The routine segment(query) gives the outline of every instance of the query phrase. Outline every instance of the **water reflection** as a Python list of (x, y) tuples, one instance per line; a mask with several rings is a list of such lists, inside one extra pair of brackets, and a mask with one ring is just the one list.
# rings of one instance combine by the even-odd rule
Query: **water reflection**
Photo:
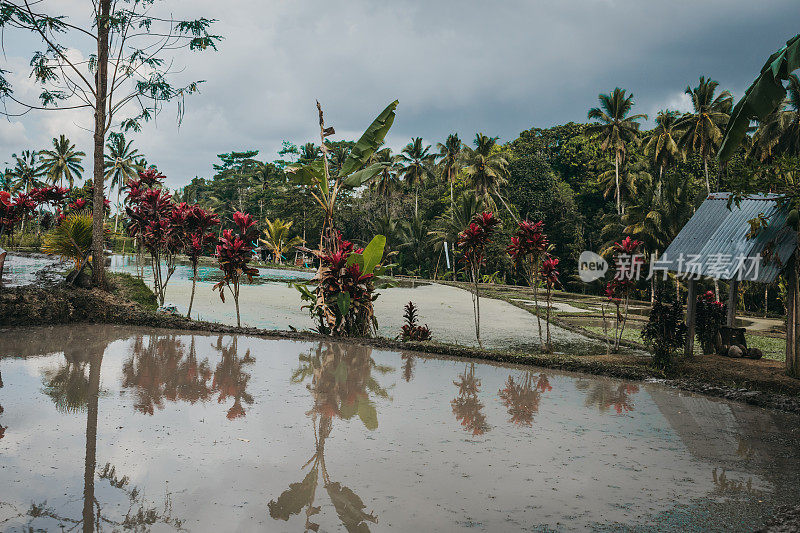
[(521, 377), (516, 377), (512, 374), (508, 377), (504, 388), (499, 390), (500, 401), (506, 408), (509, 415), (508, 421), (516, 425), (528, 427), (532, 426), (534, 414), (537, 414), (542, 393), (553, 390), (545, 373), (541, 373), (536, 377), (532, 371), (528, 370), (523, 372)]
[[(0, 440), (4, 437), (7, 427), (3, 426), (0, 423)], [(4, 387), (3, 386), (2, 373), (0, 373), (0, 388)], [(4, 411), (4, 410), (1, 404), (0, 405), (0, 415), (2, 415)]]
[(586, 393), (585, 404), (586, 407), (597, 407), (600, 412), (605, 414), (612, 406), (616, 413), (630, 412), (634, 410), (633, 395), (639, 392), (639, 386), (630, 382), (614, 383), (606, 380), (592, 381), (579, 379), (576, 383), (576, 388)]
[[(130, 487), (128, 476), (117, 477), (115, 467), (107, 462), (102, 470), (97, 471), (97, 437), (100, 390), (101, 367), (108, 339), (101, 336), (84, 339), (79, 350), (77, 343), (66, 343), (64, 354), (65, 361), (43, 371), (44, 390), (60, 412), (68, 413), (86, 412), (85, 452), (83, 486), (83, 508), (81, 518), (73, 517), (47, 505), (47, 501), (33, 502), (26, 514), (29, 518), (27, 527), (30, 531), (47, 529), (40, 527), (39, 522), (55, 520), (63, 530), (65, 524), (70, 524), (69, 530), (76, 530), (79, 526), (83, 532), (103, 531), (103, 525), (114, 531), (119, 528), (141, 530), (157, 523), (171, 526), (177, 530), (181, 528), (182, 520), (171, 517), (171, 506), (168, 493), (163, 512), (148, 504), (137, 487)], [(96, 478), (109, 482), (109, 487), (122, 491), (128, 501), (128, 512), (120, 519), (114, 519), (104, 513), (104, 504), (96, 497), (95, 488)]]
[(268, 503), (269, 514), (273, 519), (286, 521), (292, 516), (303, 512), (305, 516), (304, 531), (318, 531), (320, 525), (311, 519), (321, 511), (321, 506), (314, 505), (320, 479), (341, 523), (348, 532), (369, 532), (368, 523), (377, 524), (378, 517), (365, 511), (366, 506), (363, 501), (354, 491), (338, 482), (332, 481), (325, 462), (325, 444), (332, 431), (334, 418), (350, 419), (356, 416), (370, 432), (378, 427), (377, 411), (372, 397), (389, 398), (388, 390), (377, 381), (372, 373), (385, 374), (394, 371), (392, 367), (377, 364), (372, 357), (372, 348), (363, 346), (346, 346), (328, 343), (320, 343), (317, 347), (299, 357), (300, 364), (291, 377), (292, 383), (301, 383), (311, 380), (307, 385), (313, 400), (313, 406), (306, 414), (311, 418), (315, 444), (314, 454), (301, 468), (311, 467), (301, 482), (294, 483), (276, 499)]
[(403, 362), (402, 367), (402, 375), (404, 380), (408, 383), (413, 378), (416, 361), (415, 355), (410, 353), (402, 353), (401, 358)]
[(154, 335), (138, 335), (134, 338), (131, 354), (122, 366), (122, 388), (132, 388), (136, 392), (135, 410), (152, 416), (156, 409), (164, 409), (164, 401), (193, 403), (209, 401), (216, 393), (219, 404), (233, 398), (233, 405), (228, 409), (227, 418), (232, 419), (245, 416), (244, 404), (251, 405), (254, 398), (246, 391), (251, 376), (244, 369), (255, 362), (248, 349), (241, 358), (238, 354), (238, 336), (227, 338), (219, 335), (212, 345), (222, 356), (213, 373), (208, 358), (197, 359), (196, 337), (192, 335), (187, 349), (184, 337), (173, 334)]
[(490, 430), (490, 427), (486, 420), (486, 416), (482, 411), (484, 404), (477, 398), (480, 391), (481, 381), (475, 377), (475, 363), (467, 364), (463, 373), (459, 375), (459, 380), (452, 383), (458, 388), (458, 394), (456, 398), (451, 401), (452, 410), (458, 420), (467, 432), (471, 432), (474, 436), (482, 435)]

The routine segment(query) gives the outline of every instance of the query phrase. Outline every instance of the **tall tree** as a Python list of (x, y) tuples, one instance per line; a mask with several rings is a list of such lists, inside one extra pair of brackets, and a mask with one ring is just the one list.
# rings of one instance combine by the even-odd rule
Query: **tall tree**
[(463, 158), (463, 144), (457, 134), (449, 134), (444, 143), (437, 143), (438, 152), (437, 157), (439, 159), (438, 166), (442, 178), (450, 187), (450, 193), (451, 205), (454, 205), (453, 186), (456, 177), (462, 166)]
[(654, 166), (658, 168), (657, 193), (660, 197), (665, 171), (674, 164), (678, 158), (682, 157), (682, 153), (678, 146), (676, 138), (677, 133), (675, 126), (679, 119), (679, 112), (670, 110), (663, 110), (658, 112), (656, 119), (656, 127), (646, 139), (644, 149), (645, 154), (652, 159)]
[(25, 150), (18, 155), (12, 154), (15, 164), (8, 174), (18, 190), (29, 192), (32, 188), (40, 186), (42, 184), (39, 178), (43, 175), (39, 160), (39, 155), (37, 151)]
[(110, 133), (106, 149), (104, 164), (104, 179), (109, 182), (109, 195), (115, 187), (117, 191), (115, 226), (114, 230), (115, 234), (118, 228), (119, 214), (121, 210), (120, 199), (121, 188), (131, 180), (136, 179), (139, 172), (144, 170), (144, 166), (140, 166), (136, 158), (140, 156), (137, 149), (132, 148), (133, 140), (127, 142), (123, 133)]
[(778, 108), (764, 119), (753, 138), (751, 153), (757, 156), (760, 161), (764, 161), (771, 157), (786, 155), (791, 156), (800, 156), (800, 80), (795, 73), (788, 76), (787, 94), (786, 98)]
[(423, 146), (423, 142), (421, 137), (415, 137), (404, 147), (400, 156), (403, 163), (402, 174), (407, 184), (415, 189), (415, 207), (414, 216), (418, 216), (418, 199), (419, 185), (426, 180), (434, 177), (433, 167), (435, 155), (430, 153), (429, 154), (430, 146)]
[(616, 204), (618, 216), (624, 212), (623, 201), (619, 184), (620, 166), (624, 161), (630, 143), (639, 144), (639, 121), (648, 117), (644, 114), (630, 115), (634, 104), (633, 94), (627, 95), (626, 90), (617, 87), (611, 93), (598, 95), (600, 106), (590, 109), (587, 116), (591, 120), (598, 121), (587, 127), (586, 132), (590, 135), (595, 135), (599, 138), (601, 148), (611, 153), (614, 164), (616, 180)]
[(465, 159), (466, 165), (463, 170), (464, 173), (470, 181), (477, 197), (482, 199), (492, 210), (496, 210), (496, 204), (492, 195), (496, 195), (501, 201), (508, 212), (516, 221), (518, 218), (505, 201), (501, 193), (500, 188), (507, 183), (508, 169), (508, 162), (496, 143), (498, 137), (490, 137), (478, 132), (473, 142), (475, 148), (465, 147)]
[(711, 157), (715, 156), (723, 138), (723, 131), (729, 119), (733, 101), (731, 94), (726, 89), (716, 96), (718, 82), (709, 78), (700, 77), (698, 86), (694, 88), (687, 86), (684, 93), (691, 97), (693, 111), (680, 119), (676, 125), (676, 129), (680, 131), (679, 147), (687, 153), (692, 154), (697, 154), (703, 162), (707, 192), (711, 193), (711, 188), (708, 169), (708, 162)]
[(76, 146), (69, 141), (62, 133), (58, 139), (52, 138), (53, 150), (44, 150), (40, 152), (42, 170), (44, 171), (49, 181), (54, 184), (57, 182), (62, 185), (65, 178), (70, 188), (73, 187), (75, 178), (80, 178), (84, 170), (81, 164), (82, 159), (86, 156), (85, 152), (76, 150)]
[(383, 197), (385, 204), (387, 218), (390, 216), (389, 203), (393, 194), (398, 191), (400, 185), (398, 173), (400, 168), (399, 157), (392, 154), (391, 149), (387, 147), (379, 150), (374, 153), (370, 161), (372, 164), (377, 163), (381, 164), (381, 170), (371, 181), (370, 186), (378, 196)]
[[(182, 47), (196, 52), (215, 48), (222, 37), (208, 33), (214, 19), (176, 20), (168, 14), (171, 3), (152, 0), (129, 0), (125, 2), (98, 0), (81, 4), (85, 10), (83, 18), (73, 19), (64, 15), (64, 2), (60, 0), (18, 1), (0, 0), (0, 28), (26, 31), (42, 42), (42, 48), (31, 53), (32, 78), (42, 86), (39, 103), (26, 102), (15, 95), (4, 71), (0, 71), (0, 99), (8, 105), (1, 111), (9, 116), (32, 110), (90, 110), (93, 117), (93, 256), (102, 257), (104, 245), (104, 146), (107, 134), (114, 127), (138, 131), (142, 123), (157, 115), (165, 102), (177, 101), (179, 122), (183, 115), (186, 95), (197, 93), (201, 81), (193, 81), (183, 85), (171, 85), (170, 76), (180, 71), (167, 56)], [(93, 261), (93, 285), (104, 286), (104, 260)], [(93, 51), (83, 60), (67, 50), (83, 50), (90, 47)], [(168, 4), (161, 12), (155, 4)]]

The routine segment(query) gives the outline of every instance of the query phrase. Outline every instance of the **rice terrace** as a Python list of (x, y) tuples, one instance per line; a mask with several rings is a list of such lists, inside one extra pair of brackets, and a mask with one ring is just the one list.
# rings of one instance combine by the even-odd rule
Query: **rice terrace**
[(0, 502), (0, 532), (60, 531), (493, 531), (800, 531), (800, 38), (791, 1), (700, 3), (569, 0), (565, 2), (365, 3), (144, 0), (0, 0), (3, 54), (0, 60)]

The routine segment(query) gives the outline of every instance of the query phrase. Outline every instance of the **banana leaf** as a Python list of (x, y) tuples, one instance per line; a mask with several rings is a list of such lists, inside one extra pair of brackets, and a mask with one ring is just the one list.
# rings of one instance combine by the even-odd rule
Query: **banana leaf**
[(800, 33), (787, 42), (783, 48), (769, 57), (759, 76), (747, 90), (742, 98), (733, 109), (718, 156), (719, 160), (724, 162), (730, 158), (741, 143), (752, 120), (761, 120), (779, 108), (786, 96), (786, 90), (782, 83), (794, 71), (800, 68)]
[(388, 131), (392, 126), (395, 116), (395, 110), (399, 102), (396, 100), (387, 106), (371, 124), (356, 143), (341, 168), (338, 177), (343, 178), (353, 173), (367, 163), (369, 159), (377, 148), (381, 146)]

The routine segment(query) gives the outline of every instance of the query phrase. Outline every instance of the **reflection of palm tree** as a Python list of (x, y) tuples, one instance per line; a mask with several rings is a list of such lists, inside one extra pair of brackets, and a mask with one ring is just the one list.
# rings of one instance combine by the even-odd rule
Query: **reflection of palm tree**
[(365, 510), (366, 506), (361, 498), (349, 488), (331, 480), (325, 462), (325, 443), (332, 430), (333, 418), (349, 419), (357, 415), (368, 430), (376, 430), (378, 423), (374, 404), (370, 399), (370, 394), (388, 399), (388, 391), (378, 383), (372, 375), (373, 369), (382, 375), (394, 370), (390, 367), (378, 365), (371, 357), (371, 348), (363, 346), (348, 346), (320, 343), (316, 349), (299, 357), (300, 364), (291, 377), (292, 383), (301, 383), (310, 378), (311, 382), (307, 386), (313, 398), (314, 404), (308, 414), (312, 419), (315, 438), (315, 453), (303, 467), (312, 466), (301, 482), (294, 483), (276, 499), (268, 503), (270, 516), (274, 519), (285, 521), (305, 510), (305, 531), (317, 531), (320, 525), (311, 521), (311, 517), (319, 513), (322, 507), (313, 506), (320, 478), (341, 522), (348, 532), (369, 532), (368, 523), (377, 523), (378, 518)]
[(531, 427), (534, 414), (538, 413), (539, 404), (542, 392), (550, 391), (552, 388), (545, 374), (541, 374), (537, 377), (530, 371), (526, 371), (521, 379), (516, 379), (512, 374), (508, 377), (505, 388), (499, 391), (501, 402), (507, 409), (510, 416), (509, 422), (519, 425)]
[(465, 367), (465, 372), (459, 375), (459, 381), (452, 382), (458, 389), (458, 396), (451, 401), (452, 410), (458, 420), (465, 429), (475, 435), (482, 435), (491, 429), (486, 420), (486, 416), (481, 412), (484, 406), (478, 399), (478, 394), (480, 391), (481, 381), (475, 377), (475, 366), (473, 362)]
[(613, 407), (618, 414), (635, 410), (631, 395), (639, 392), (639, 386), (634, 384), (625, 382), (621, 383), (615, 387), (613, 384), (604, 380), (597, 382), (593, 385), (586, 381), (579, 381), (575, 384), (578, 389), (587, 391), (585, 403), (586, 407), (595, 406), (602, 412), (606, 412), (609, 408)]

